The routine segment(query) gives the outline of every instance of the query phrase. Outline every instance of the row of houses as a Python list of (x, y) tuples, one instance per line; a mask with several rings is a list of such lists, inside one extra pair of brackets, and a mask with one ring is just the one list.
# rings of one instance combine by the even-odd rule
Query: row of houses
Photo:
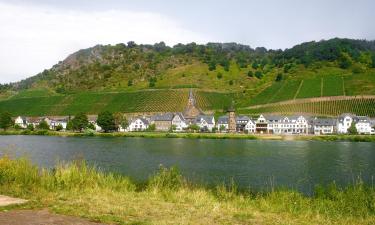
[[(240, 133), (279, 134), (277, 135), (290, 134), (344, 134), (348, 133), (348, 130), (354, 122), (356, 130), (360, 134), (375, 134), (375, 120), (365, 116), (358, 116), (351, 114), (343, 114), (336, 118), (325, 118), (309, 117), (301, 115), (297, 116), (267, 115), (261, 115), (256, 118), (251, 118), (243, 115), (235, 116), (235, 132)], [(146, 131), (152, 123), (157, 131), (168, 131), (172, 130), (176, 132), (185, 132), (191, 125), (195, 125), (202, 132), (229, 132), (229, 115), (219, 117), (216, 121), (213, 115), (199, 115), (193, 120), (187, 120), (182, 113), (165, 113), (147, 117), (136, 117), (130, 120), (128, 127), (119, 127), (118, 131), (123, 132)], [(52, 130), (59, 126), (66, 130), (69, 117), (49, 117), (29, 118), (18, 116), (15, 120), (15, 124), (22, 128), (26, 128), (31, 123), (35, 128), (43, 119), (47, 123)], [(96, 123), (96, 116), (89, 116), (89, 122), (93, 124), (98, 132), (102, 129)]]
[[(310, 117), (301, 115), (295, 116), (269, 115), (261, 115), (256, 118), (251, 118), (247, 116), (240, 115), (235, 117), (235, 125), (237, 133), (243, 133), (276, 134), (280, 135), (291, 134), (313, 134), (317, 135), (326, 134), (346, 134), (354, 122), (354, 124), (356, 129), (359, 134), (375, 134), (375, 120), (365, 116), (358, 116), (351, 114), (343, 114), (336, 118), (324, 118)], [(168, 131), (173, 127), (175, 132), (184, 132), (192, 123), (185, 120), (183, 114), (179, 113), (167, 113), (147, 118), (136, 118), (131, 121), (128, 131), (141, 131), (147, 129), (150, 124), (155, 124), (156, 131)], [(227, 115), (219, 117), (216, 122), (213, 115), (198, 115), (193, 123), (203, 132), (210, 132), (214, 131), (221, 132), (229, 132), (229, 116)]]

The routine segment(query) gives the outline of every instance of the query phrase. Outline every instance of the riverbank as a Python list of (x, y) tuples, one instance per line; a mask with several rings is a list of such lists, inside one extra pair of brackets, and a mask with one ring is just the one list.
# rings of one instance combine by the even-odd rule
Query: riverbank
[(46, 208), (58, 214), (83, 217), (96, 222), (122, 224), (371, 224), (375, 223), (375, 189), (364, 185), (360, 182), (353, 186), (341, 190), (333, 184), (326, 188), (317, 187), (314, 196), (307, 197), (293, 190), (274, 190), (268, 193), (239, 192), (234, 184), (229, 187), (219, 186), (209, 189), (189, 184), (175, 168), (168, 169), (162, 168), (144, 184), (136, 184), (126, 177), (108, 173), (104, 173), (88, 166), (82, 161), (69, 164), (60, 164), (53, 170), (40, 169), (30, 164), (29, 160), (11, 160), (7, 158), (0, 158), (0, 194), (23, 198), (30, 200), (25, 205), (2, 207), (0, 210), (29, 209), (36, 210)]
[(8, 131), (0, 131), (0, 135), (39, 135), (52, 136), (75, 137), (93, 136), (108, 137), (132, 137), (155, 138), (180, 138), (203, 139), (238, 139), (261, 140), (273, 140), (296, 141), (300, 140), (335, 141), (367, 142), (375, 142), (375, 135), (283, 135), (279, 135), (255, 134), (257, 135), (249, 134), (240, 134), (218, 133), (177, 133), (155, 132), (118, 132), (110, 133), (88, 132), (79, 133), (77, 132), (62, 132), (42, 130), (35, 131), (23, 130), (10, 130)]

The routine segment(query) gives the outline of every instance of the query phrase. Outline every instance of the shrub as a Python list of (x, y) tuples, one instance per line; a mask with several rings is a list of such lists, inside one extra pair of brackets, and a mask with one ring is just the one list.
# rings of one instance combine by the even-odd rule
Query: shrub
[(263, 77), (263, 73), (260, 71), (256, 71), (255, 73), (255, 77), (258, 77), (256, 78), (261, 79)]
[(183, 186), (183, 179), (181, 174), (177, 167), (172, 167), (169, 169), (161, 165), (159, 168), (159, 170), (156, 175), (150, 178), (148, 184), (148, 189), (151, 190), (168, 191), (173, 190), (177, 190)]

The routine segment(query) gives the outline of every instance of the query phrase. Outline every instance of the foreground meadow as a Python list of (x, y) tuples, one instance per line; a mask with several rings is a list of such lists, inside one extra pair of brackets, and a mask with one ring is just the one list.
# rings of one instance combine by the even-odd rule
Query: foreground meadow
[(158, 173), (153, 176), (144, 184), (138, 184), (123, 176), (102, 172), (98, 169), (88, 166), (84, 161), (78, 161), (66, 164), (61, 163), (51, 170), (36, 167), (26, 159), (13, 160), (3, 156), (0, 160), (0, 194), (24, 198), (31, 201), (24, 205), (0, 208), (0, 210), (35, 209), (41, 209), (46, 208), (56, 213), (81, 217), (110, 224), (375, 224), (375, 190), (373, 186), (367, 186), (359, 181), (354, 185), (341, 190), (333, 184), (326, 187), (317, 187), (313, 196), (308, 197), (291, 190), (274, 190), (268, 193), (256, 193), (249, 191), (238, 191), (235, 185), (227, 187), (221, 185), (210, 189), (193, 185), (186, 182), (175, 167), (169, 169), (161, 167)]

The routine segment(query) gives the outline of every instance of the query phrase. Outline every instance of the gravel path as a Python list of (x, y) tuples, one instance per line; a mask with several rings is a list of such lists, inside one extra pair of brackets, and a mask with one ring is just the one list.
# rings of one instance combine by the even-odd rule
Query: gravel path
[(101, 224), (92, 222), (79, 218), (67, 216), (52, 214), (46, 209), (42, 210), (14, 210), (6, 212), (0, 212), (0, 225), (105, 225)]

